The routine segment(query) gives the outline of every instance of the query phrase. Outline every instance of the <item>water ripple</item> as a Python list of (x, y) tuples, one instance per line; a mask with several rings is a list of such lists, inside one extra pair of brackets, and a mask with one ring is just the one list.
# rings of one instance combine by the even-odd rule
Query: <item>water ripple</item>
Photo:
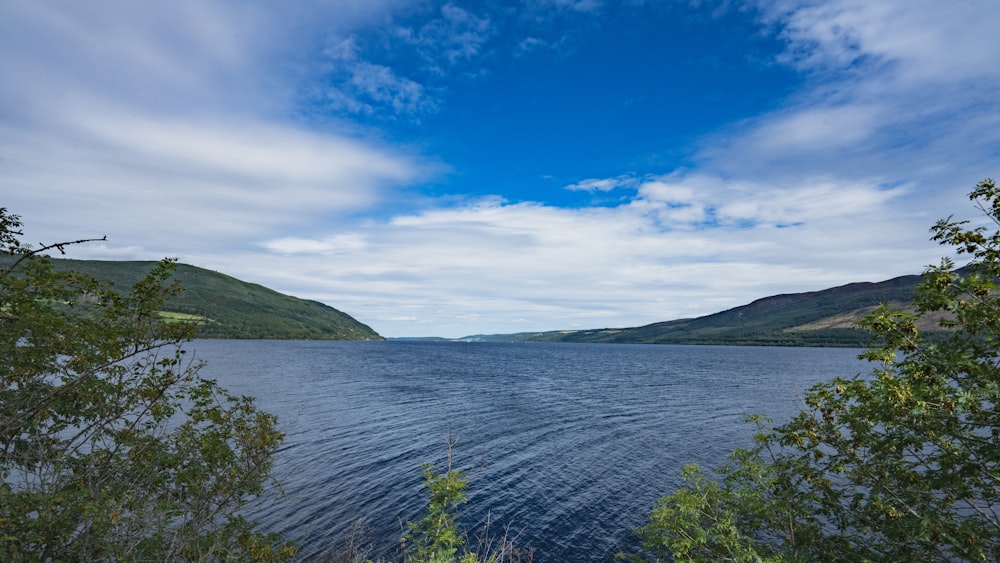
[(204, 373), (232, 391), (256, 397), (261, 407), (277, 415), (287, 441), (277, 455), (274, 474), (283, 487), (250, 505), (247, 516), (301, 544), (304, 559), (333, 551), (361, 522), (369, 528), (375, 556), (393, 556), (406, 521), (417, 518), (424, 506), (419, 464), (444, 461), (447, 435), (456, 439), (455, 460), (470, 478), (469, 501), (460, 520), (475, 536), (488, 522), (499, 535), (507, 524), (523, 545), (535, 548), (536, 561), (609, 561), (617, 551), (635, 549), (637, 541), (631, 530), (642, 523), (656, 499), (678, 485), (680, 467), (691, 462), (716, 467), (733, 448), (748, 445), (753, 429), (742, 422), (747, 413), (763, 412), (781, 421), (799, 408), (803, 391), (816, 381), (866, 371), (855, 350), (830, 349), (484, 343), (197, 341), (192, 346), (207, 363)]

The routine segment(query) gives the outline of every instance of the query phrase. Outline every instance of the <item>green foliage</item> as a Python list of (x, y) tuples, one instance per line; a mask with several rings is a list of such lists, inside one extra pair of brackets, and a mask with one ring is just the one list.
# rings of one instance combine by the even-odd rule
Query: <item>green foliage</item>
[(408, 523), (409, 532), (404, 540), (406, 546), (408, 560), (421, 563), (435, 563), (454, 562), (459, 549), (465, 545), (465, 538), (456, 521), (458, 509), (467, 501), (466, 495), (467, 483), (463, 474), (459, 471), (451, 469), (450, 459), (448, 467), (442, 474), (434, 464), (424, 464), (423, 469), (424, 486), (430, 495), (426, 514), (416, 521)]
[(0, 208), (0, 241), (9, 257), (0, 272), (0, 559), (10, 561), (113, 560), (285, 560), (294, 555), (294, 549), (273, 536), (256, 533), (236, 512), (249, 496), (259, 494), (267, 481), (273, 454), (283, 439), (273, 416), (257, 410), (249, 398), (231, 396), (211, 381), (199, 378), (199, 366), (185, 359), (183, 345), (195, 332), (191, 323), (163, 323), (158, 313), (164, 302), (179, 291), (169, 280), (175, 264), (163, 260), (124, 294), (91, 277), (70, 271), (56, 271), (42, 252), (74, 243), (58, 243), (32, 251), (20, 243), (20, 219)]
[[(618, 556), (633, 561), (678, 561), (799, 562), (812, 561), (804, 547), (813, 544), (820, 535), (820, 523), (805, 512), (797, 490), (798, 482), (794, 477), (778, 471), (774, 454), (762, 433), (760, 447), (751, 450), (737, 449), (730, 457), (730, 463), (716, 470), (719, 480), (708, 477), (695, 465), (687, 465), (681, 473), (686, 485), (658, 501), (646, 525), (637, 530), (643, 541), (644, 554)], [(762, 431), (767, 420), (754, 415), (751, 419)]]
[(467, 481), (465, 475), (460, 471), (452, 469), (452, 442), (449, 437), (447, 465), (443, 472), (434, 464), (424, 464), (422, 474), (429, 497), (427, 509), (424, 515), (416, 521), (408, 522), (408, 533), (401, 539), (405, 550), (405, 561), (415, 563), (530, 563), (533, 559), (533, 549), (516, 548), (514, 544), (516, 537), (512, 538), (505, 532), (501, 538), (491, 537), (488, 523), (481, 537), (477, 537), (477, 546), (472, 546), (457, 520), (459, 510), (466, 502)]
[[(282, 294), (257, 284), (248, 283), (220, 273), (184, 264), (175, 264), (172, 277), (179, 282), (182, 290), (164, 300), (162, 311), (168, 314), (189, 316), (198, 319), (200, 326), (198, 338), (302, 339), (381, 340), (375, 331), (343, 312), (318, 302), (301, 299)], [(77, 271), (123, 288), (130, 287), (145, 275), (156, 263), (148, 262), (72, 260), (61, 259), (52, 261), (56, 271)]]
[[(948, 219), (933, 226), (933, 239), (973, 258), (963, 274), (956, 273), (951, 259), (928, 269), (916, 291), (914, 315), (882, 307), (866, 318), (862, 325), (876, 336), (876, 346), (862, 356), (879, 364), (873, 375), (841, 378), (814, 386), (805, 397), (806, 409), (786, 424), (759, 432), (754, 449), (735, 452), (731, 464), (717, 471), (720, 481), (709, 480), (694, 468), (685, 471), (687, 485), (659, 502), (647, 525), (640, 529), (646, 551), (638, 560), (827, 561), (1000, 560), (1000, 412), (1000, 302), (996, 283), (1000, 276), (1000, 233)], [(970, 197), (995, 225), (1000, 225), (1000, 192), (992, 180), (983, 180)], [(945, 335), (930, 340), (917, 328), (920, 318), (937, 317)]]

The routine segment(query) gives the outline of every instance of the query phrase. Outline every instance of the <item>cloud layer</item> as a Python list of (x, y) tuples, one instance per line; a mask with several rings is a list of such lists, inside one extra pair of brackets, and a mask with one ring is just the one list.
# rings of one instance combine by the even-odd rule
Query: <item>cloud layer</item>
[(1000, 39), (988, 26), (1000, 17), (996, 2), (866, 2), (859, 0), (741, 4), (738, 10), (784, 46), (769, 63), (800, 72), (802, 85), (773, 109), (690, 141), (691, 164), (679, 170), (631, 161), (606, 177), (594, 175), (582, 154), (579, 179), (563, 188), (579, 197), (569, 207), (497, 196), (434, 196), (434, 181), (449, 174), (447, 157), (392, 139), (379, 124), (401, 121), (418, 127), (448, 105), (450, 79), (489, 80), (489, 61), (499, 58), (557, 57), (578, 32), (598, 28), (611, 10), (642, 9), (641, 2), (531, 1), (514, 13), (488, 3), (473, 8), (455, 3), (323, 2), (273, 9), (262, 3), (183, 1), (158, 5), (6, 3), (0, 11), (0, 183), (4, 206), (23, 216), (31, 242), (109, 234), (109, 243), (74, 250), (75, 257), (152, 259), (169, 256), (336, 306), (390, 336), (442, 335), (635, 325), (714, 312), (767, 295), (915, 273), (943, 252), (926, 241), (926, 230), (938, 217), (962, 210), (964, 191), (991, 172), (1000, 151)]

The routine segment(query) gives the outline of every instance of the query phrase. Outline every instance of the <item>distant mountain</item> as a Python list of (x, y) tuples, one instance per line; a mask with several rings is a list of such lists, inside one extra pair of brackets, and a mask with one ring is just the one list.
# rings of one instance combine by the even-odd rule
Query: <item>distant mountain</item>
[[(882, 303), (910, 311), (916, 286), (923, 278), (918, 275), (909, 275), (877, 283), (854, 283), (820, 291), (766, 297), (743, 306), (701, 317), (668, 321), (632, 328), (613, 328), (499, 335), (474, 335), (460, 339), (471, 341), (570, 342), (747, 345), (864, 347), (869, 343), (870, 335), (855, 324)], [(922, 328), (932, 330), (936, 327), (929, 323)]]
[[(343, 312), (318, 302), (305, 300), (279, 293), (260, 285), (244, 282), (230, 276), (190, 265), (178, 264), (173, 277), (180, 283), (181, 293), (167, 301), (161, 314), (168, 319), (196, 321), (200, 324), (199, 338), (275, 339), (382, 340), (376, 332)], [(61, 270), (74, 270), (114, 284), (117, 288), (128, 289), (155, 266), (157, 262), (129, 261), (104, 261), (53, 259), (55, 267)]]

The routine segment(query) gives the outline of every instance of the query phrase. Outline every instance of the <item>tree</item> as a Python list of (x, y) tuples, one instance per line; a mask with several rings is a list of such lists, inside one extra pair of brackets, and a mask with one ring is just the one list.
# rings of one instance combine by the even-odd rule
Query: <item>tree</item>
[[(458, 510), (467, 500), (466, 495), (467, 483), (464, 476), (460, 471), (451, 468), (450, 452), (447, 468), (442, 474), (434, 464), (425, 464), (423, 470), (424, 486), (429, 494), (428, 506), (425, 514), (416, 521), (408, 523), (409, 532), (404, 539), (404, 543), (407, 547), (407, 560), (422, 563), (442, 563), (458, 561), (459, 548), (464, 548), (466, 543), (464, 534), (459, 527), (456, 519)], [(462, 555), (461, 561), (477, 562), (474, 554), (466, 553)]]
[(458, 511), (467, 501), (466, 491), (468, 486), (465, 474), (453, 468), (453, 439), (449, 434), (446, 466), (443, 472), (433, 463), (423, 464), (424, 487), (429, 494), (428, 505), (424, 514), (418, 520), (407, 523), (408, 531), (402, 540), (406, 562), (412, 563), (530, 563), (533, 559), (534, 550), (515, 547), (516, 535), (511, 537), (507, 528), (501, 537), (491, 537), (488, 521), (481, 536), (477, 536), (477, 544), (474, 548), (470, 543), (467, 535), (458, 524)]
[[(971, 258), (969, 265), (958, 272), (950, 258), (927, 270), (914, 298), (915, 314), (881, 307), (861, 323), (874, 334), (874, 347), (861, 356), (878, 365), (871, 375), (840, 378), (814, 386), (805, 397), (806, 408), (786, 424), (768, 429), (765, 419), (755, 418), (760, 427), (753, 449), (737, 450), (712, 480), (692, 465), (684, 470), (686, 485), (658, 502), (646, 525), (639, 530), (646, 553), (631, 557), (637, 560), (732, 561), (857, 561), (1000, 560), (1000, 295), (996, 292), (1000, 271), (1000, 231), (947, 218), (934, 225), (932, 238)], [(1000, 226), (1000, 192), (989, 178), (979, 183), (969, 196), (996, 228)], [(934, 338), (919, 332), (916, 322), (920, 317), (939, 318), (942, 331)]]
[(33, 250), (23, 243), (20, 218), (0, 208), (0, 478), (0, 559), (47, 561), (74, 560), (271, 560), (291, 558), (295, 550), (272, 535), (258, 534), (237, 512), (249, 496), (259, 494), (267, 481), (273, 456), (282, 439), (274, 417), (258, 410), (250, 398), (233, 396), (199, 375), (200, 365), (186, 358), (183, 346), (194, 334), (195, 325), (161, 321), (159, 306), (179, 289), (170, 280), (173, 263), (166, 259), (125, 293), (81, 274), (55, 272), (43, 253), (86, 241), (50, 244)]

